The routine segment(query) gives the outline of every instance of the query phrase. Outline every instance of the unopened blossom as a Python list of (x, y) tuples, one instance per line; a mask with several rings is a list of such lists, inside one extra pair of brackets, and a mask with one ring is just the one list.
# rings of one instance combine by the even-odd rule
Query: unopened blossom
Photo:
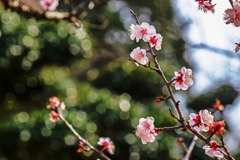
[(151, 45), (151, 47), (154, 47), (154, 45), (156, 50), (161, 50), (162, 42), (163, 37), (159, 34), (155, 34), (155, 35), (150, 36), (150, 40), (149, 41)]
[(215, 9), (214, 8), (216, 4), (212, 4), (211, 1), (212, 0), (207, 1), (203, 0), (197, 0), (199, 5), (198, 8), (200, 10), (201, 10), (206, 13), (209, 11), (211, 11), (213, 14), (215, 11)]
[(187, 69), (184, 67), (182, 67), (180, 71), (176, 72), (175, 73), (175, 77), (173, 78), (176, 80), (172, 83), (175, 83), (175, 86), (176, 90), (181, 90), (179, 89), (186, 90), (194, 84), (193, 80), (192, 71), (191, 69)]
[(215, 141), (213, 140), (209, 142), (210, 144), (211, 145), (207, 145), (203, 146), (204, 151), (205, 149), (205, 154), (206, 154), (211, 157), (217, 157), (219, 160), (225, 156), (220, 152), (218, 146), (219, 148), (219, 144)]
[(55, 121), (59, 120), (59, 114), (57, 112), (53, 111), (51, 111), (49, 115), (50, 116), (50, 120), (53, 122), (57, 122)]
[(99, 145), (104, 147), (104, 150), (107, 150), (110, 154), (114, 154), (115, 149), (115, 145), (114, 144), (109, 137), (100, 137), (98, 142), (96, 143)]
[(215, 133), (216, 134), (221, 134), (226, 132), (225, 127), (224, 129), (225, 125), (225, 123), (226, 122), (222, 121), (217, 122), (219, 121), (215, 121), (212, 123), (211, 124), (209, 127), (209, 130)]
[(137, 61), (137, 62), (139, 62), (134, 64), (136, 64), (138, 66), (140, 65), (138, 64), (139, 63), (145, 65), (146, 64), (148, 63), (148, 57), (146, 55), (146, 50), (144, 49), (140, 49), (140, 47), (138, 47), (136, 48), (130, 53), (130, 57)]
[(137, 127), (136, 133), (135, 133), (137, 137), (141, 138), (142, 143), (145, 144), (148, 142), (154, 142), (155, 140), (155, 136), (157, 136), (158, 132), (159, 131), (155, 131), (155, 127), (153, 123), (154, 123), (154, 118), (152, 117), (149, 117), (145, 118), (141, 118), (139, 119), (139, 123)]
[(56, 6), (57, 7), (59, 3), (58, 0), (40, 0), (40, 2), (39, 2), (43, 10), (47, 10), (52, 11), (56, 10)]
[(202, 131), (206, 132), (210, 129), (209, 128), (213, 121), (213, 117), (209, 111), (207, 110), (200, 110), (198, 114), (192, 113), (189, 115), (190, 119), (188, 121), (190, 126), (192, 126), (194, 130), (196, 130), (198, 132)]
[(143, 39), (143, 41), (148, 42), (150, 40), (150, 36), (154, 35), (155, 33), (156, 35), (156, 30), (154, 26), (147, 24), (149, 23), (143, 22), (139, 25), (134, 25), (133, 23), (130, 27), (130, 39), (133, 40), (136, 38), (136, 42), (139, 42), (140, 39)]

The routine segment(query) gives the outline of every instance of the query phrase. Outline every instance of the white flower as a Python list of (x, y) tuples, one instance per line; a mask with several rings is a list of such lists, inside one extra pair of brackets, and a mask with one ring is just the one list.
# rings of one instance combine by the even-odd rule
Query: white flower
[(56, 10), (56, 6), (57, 7), (59, 3), (58, 4), (58, 0), (40, 0), (40, 2), (39, 2), (43, 10), (48, 10), (52, 11)]
[(218, 147), (219, 145), (216, 141), (212, 140), (211, 142), (210, 140), (210, 145), (207, 145), (203, 146), (204, 151), (205, 149), (205, 154), (206, 154), (211, 157), (217, 157), (219, 160), (225, 156), (219, 151)]
[(209, 129), (210, 124), (213, 123), (213, 117), (210, 112), (207, 111), (209, 110), (200, 110), (198, 114), (192, 113), (189, 115), (190, 119), (188, 121), (191, 127), (192, 125), (194, 130), (195, 129), (198, 132), (202, 131), (207, 132)]
[(144, 22), (140, 25), (136, 25), (132, 24), (130, 27), (130, 39), (133, 40), (136, 38), (136, 42), (139, 42), (140, 39), (143, 39), (143, 41), (148, 42), (150, 40), (150, 36), (154, 35), (155, 33), (156, 35), (156, 30), (154, 26), (147, 24), (149, 23)]
[(133, 40), (136, 38), (136, 42), (140, 42), (138, 41), (142, 38), (142, 34), (140, 33), (141, 27), (138, 25), (134, 25), (133, 23), (130, 27), (130, 39)]
[(104, 150), (107, 150), (110, 154), (114, 154), (115, 149), (115, 145), (114, 144), (109, 137), (100, 137), (98, 142), (96, 143), (99, 145), (104, 147)]
[(156, 50), (160, 50), (161, 49), (162, 41), (163, 37), (159, 34), (154, 34), (156, 35), (150, 36), (150, 40), (149, 41), (151, 45), (151, 47), (154, 47), (154, 45)]
[(145, 63), (146, 65), (148, 61), (148, 57), (146, 55), (146, 50), (142, 49), (139, 48), (141, 47), (139, 47), (135, 48), (130, 54), (130, 57), (137, 61), (137, 62), (139, 62), (134, 64), (136, 64), (138, 66), (140, 65), (138, 64), (139, 63), (145, 65)]
[(154, 142), (155, 140), (155, 136), (159, 133), (154, 130), (155, 128), (154, 123), (153, 125), (154, 121), (154, 118), (152, 117), (148, 117), (146, 118), (141, 118), (139, 119), (139, 123), (137, 127), (136, 133), (135, 133), (137, 137), (141, 138), (142, 143), (145, 144), (148, 142)]
[(181, 90), (186, 90), (191, 86), (192, 86), (194, 82), (193, 81), (192, 71), (191, 69), (187, 69), (184, 67), (183, 66), (179, 72), (175, 72), (175, 76), (174, 79), (177, 79), (172, 83), (175, 83), (175, 87), (177, 91), (178, 90), (183, 89)]

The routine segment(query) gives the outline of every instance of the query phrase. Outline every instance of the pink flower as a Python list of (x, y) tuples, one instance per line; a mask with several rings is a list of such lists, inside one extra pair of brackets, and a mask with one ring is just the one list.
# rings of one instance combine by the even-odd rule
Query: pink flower
[(209, 110), (200, 110), (198, 114), (192, 113), (189, 115), (190, 119), (191, 120), (188, 120), (189, 123), (193, 128), (194, 129), (198, 132), (202, 131), (207, 132), (209, 129), (210, 125), (213, 121), (213, 117), (210, 112), (207, 111)]
[(209, 11), (211, 11), (213, 14), (215, 11), (215, 9), (214, 8), (216, 4), (212, 5), (214, 4), (211, 4), (211, 1), (199, 0), (197, 0), (199, 5), (198, 8), (200, 10), (201, 10), (206, 13)]
[(237, 0), (234, 2), (233, 3), (233, 10), (232, 8), (230, 9), (226, 9), (225, 12), (224, 17), (223, 17), (225, 21), (226, 24), (230, 24), (231, 23), (237, 27), (239, 27), (240, 25), (240, 2)]
[(161, 49), (162, 41), (163, 37), (159, 34), (155, 34), (155, 35), (150, 36), (150, 40), (149, 41), (151, 45), (151, 47), (154, 47), (154, 45), (156, 50), (160, 50)]
[(154, 26), (147, 24), (149, 23), (144, 22), (143, 21), (141, 25), (135, 25), (133, 23), (130, 27), (130, 39), (133, 40), (136, 38), (136, 42), (139, 42), (140, 39), (143, 39), (143, 41), (148, 42), (150, 40), (150, 36), (154, 35), (155, 33), (156, 35), (156, 30)]
[(57, 122), (55, 121), (59, 120), (59, 114), (54, 111), (51, 111), (49, 115), (50, 116), (50, 120), (53, 122)]
[(203, 149), (205, 149), (205, 154), (206, 154), (211, 157), (217, 157), (219, 160), (225, 156), (220, 152), (218, 148), (219, 146), (219, 145), (216, 141), (212, 140), (211, 142), (210, 140), (210, 145), (207, 145), (203, 146)]
[(49, 99), (50, 102), (48, 106), (47, 104), (47, 108), (50, 109), (57, 109), (55, 108), (59, 107), (63, 110), (64, 110), (66, 106), (65, 106), (64, 102), (60, 102), (60, 99), (57, 97), (54, 96), (50, 98)]
[(148, 117), (146, 118), (141, 118), (139, 119), (139, 123), (137, 127), (136, 133), (135, 133), (137, 137), (141, 138), (142, 143), (145, 144), (148, 142), (153, 142), (155, 141), (155, 137), (158, 133), (159, 132), (155, 131), (155, 127), (153, 123), (154, 123), (154, 118), (152, 117)]
[(106, 137), (100, 137), (98, 142), (96, 143), (99, 145), (104, 147), (104, 150), (107, 150), (110, 154), (114, 154), (115, 149), (115, 145), (114, 144), (111, 140), (110, 138)]
[(179, 72), (175, 72), (175, 76), (174, 79), (177, 79), (172, 83), (175, 83), (175, 87), (177, 91), (178, 90), (183, 89), (181, 90), (186, 90), (191, 86), (192, 86), (194, 82), (193, 81), (192, 71), (191, 69), (187, 69), (184, 67), (183, 66)]
[(43, 10), (48, 10), (52, 11), (56, 10), (56, 8), (58, 5), (58, 0), (40, 0), (40, 2), (39, 2)]
[(138, 64), (139, 63), (145, 65), (145, 63), (146, 65), (148, 61), (148, 57), (146, 55), (146, 50), (142, 49), (139, 48), (141, 47), (139, 47), (135, 48), (130, 54), (130, 57), (137, 61), (137, 62), (139, 62), (134, 64), (136, 64), (138, 66), (140, 65)]

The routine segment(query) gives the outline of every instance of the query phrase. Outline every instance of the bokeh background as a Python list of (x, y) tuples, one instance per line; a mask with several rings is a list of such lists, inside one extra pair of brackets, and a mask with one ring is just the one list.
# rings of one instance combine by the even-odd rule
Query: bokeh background
[[(95, 153), (89, 152), (77, 153), (78, 141), (65, 125), (60, 121), (54, 123), (49, 120), (49, 112), (46, 108), (50, 96), (56, 96), (66, 103), (67, 108), (63, 113), (66, 118), (80, 134), (101, 150), (96, 144), (99, 137), (109, 137), (114, 141), (116, 148), (115, 154), (108, 156), (115, 160), (145, 160), (149, 159), (158, 160), (178, 160), (185, 156), (184, 150), (177, 144), (177, 138), (183, 137), (187, 146), (191, 143), (193, 136), (180, 130), (160, 132), (155, 142), (144, 145), (134, 134), (139, 118), (150, 116), (155, 117), (155, 127), (178, 125), (169, 113), (169, 108), (174, 109), (171, 103), (166, 102), (156, 103), (157, 96), (168, 96), (166, 88), (158, 75), (152, 71), (136, 65), (128, 60), (130, 52), (137, 46), (146, 47), (144, 43), (129, 40), (128, 29), (135, 20), (128, 10), (132, 9), (137, 13), (141, 22), (145, 21), (153, 25), (163, 37), (162, 50), (157, 52), (160, 65), (167, 78), (171, 79), (176, 71), (180, 70), (182, 66), (192, 68), (195, 79), (195, 85), (187, 91), (175, 91), (176, 96), (180, 103), (184, 115), (187, 119), (190, 112), (197, 112), (201, 109), (211, 109), (217, 97), (225, 107), (224, 111), (214, 113), (215, 119), (220, 120), (225, 119), (228, 131), (225, 135), (226, 143), (235, 159), (240, 159), (240, 138), (239, 134), (240, 128), (238, 124), (240, 111), (239, 99), (240, 65), (240, 57), (234, 52), (234, 43), (239, 41), (239, 29), (223, 23), (222, 16), (224, 9), (231, 6), (228, 1), (217, 4), (215, 14), (202, 12), (197, 10), (197, 3), (191, 0), (178, 0), (174, 1), (162, 0), (141, 1), (137, 0), (109, 0), (107, 4), (93, 11), (81, 16), (79, 20), (81, 27), (77, 28), (71, 23), (64, 21), (37, 20), (5, 9), (0, 2), (0, 119), (0, 160), (44, 160), (48, 159), (57, 160), (68, 160), (79, 159), (94, 160), (100, 157)], [(213, 159), (204, 154), (203, 143), (198, 141), (192, 153), (191, 160), (208, 160)], [(28, 0), (28, 4), (37, 9), (39, 5), (37, 0)], [(61, 0), (57, 11), (62, 12), (67, 10)], [(80, 3), (76, 0), (70, 0), (72, 8)]]

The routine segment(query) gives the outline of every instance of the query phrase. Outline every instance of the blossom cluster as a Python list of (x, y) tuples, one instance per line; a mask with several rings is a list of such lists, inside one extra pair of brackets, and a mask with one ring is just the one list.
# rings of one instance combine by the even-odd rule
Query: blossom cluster
[(65, 105), (64, 102), (60, 102), (59, 98), (54, 96), (50, 98), (49, 99), (50, 102), (47, 106), (47, 108), (52, 110), (49, 115), (50, 116), (50, 120), (53, 122), (55, 122), (60, 119), (59, 118), (58, 110), (56, 109), (61, 108), (63, 110), (65, 109)]
[[(156, 33), (156, 31), (155, 27), (145, 22), (142, 22), (140, 25), (136, 24), (137, 25), (133, 24), (131, 25), (129, 30), (130, 34), (130, 39), (132, 40), (136, 39), (136, 43), (137, 42), (142, 39), (145, 42), (150, 43), (148, 44), (152, 47), (155, 47), (156, 50), (160, 50), (161, 49), (162, 41), (163, 37), (158, 33)], [(143, 65), (147, 64), (148, 62), (149, 61), (146, 53), (147, 53), (145, 49), (140, 49), (142, 48), (138, 47), (131, 52), (130, 57), (136, 60), (136, 65), (140, 65), (138, 63), (142, 64)]]
[[(198, 132), (202, 131), (207, 132), (209, 131), (213, 134), (221, 134), (226, 132), (225, 128), (224, 130), (225, 122), (223, 121), (213, 121), (213, 117), (214, 118), (209, 111), (205, 109), (206, 110), (200, 110), (198, 114), (192, 113), (189, 115), (190, 119), (188, 121), (189, 125), (193, 127), (193, 129), (197, 131)], [(210, 145), (207, 145), (203, 146), (203, 149), (205, 149), (205, 153), (211, 157), (223, 158), (223, 154), (219, 151), (219, 146), (216, 141), (210, 141)]]
[[(136, 39), (136, 43), (137, 41), (138, 43), (141, 38), (143, 41), (148, 43), (152, 48), (154, 45), (156, 50), (160, 50), (161, 48), (162, 41), (163, 37), (159, 34), (156, 33), (156, 31), (155, 27), (145, 22), (144, 22), (140, 24), (142, 25), (136, 25), (132, 24), (130, 27), (130, 39), (132, 40)], [(192, 86), (194, 82), (193, 81), (192, 70), (184, 67), (182, 67), (180, 71), (176, 72), (175, 73), (174, 81), (176, 90), (181, 90), (179, 89), (186, 90), (191, 86)], [(130, 53), (130, 57), (135, 60), (135, 63), (137, 66), (142, 65), (146, 65), (149, 61), (148, 57), (147, 56), (147, 51), (144, 49), (139, 48), (141, 47), (137, 47)]]
[(156, 33), (156, 30), (154, 26), (147, 24), (149, 23), (143, 22), (139, 25), (134, 25), (133, 23), (130, 27), (130, 39), (132, 40), (136, 39), (136, 43), (137, 41), (138, 43), (141, 38), (144, 42), (149, 42), (152, 48), (153, 47), (155, 46), (156, 51), (161, 49), (162, 41), (163, 37), (158, 33)]
[(226, 24), (228, 24), (232, 23), (234, 26), (239, 27), (240, 25), (240, 2), (237, 0), (234, 2), (233, 3), (233, 8), (230, 8), (225, 10), (224, 19)]
[(193, 129), (197, 131), (198, 132), (202, 131), (206, 132), (210, 131), (214, 133), (215, 134), (221, 134), (226, 132), (225, 128), (224, 130), (225, 122), (223, 121), (213, 121), (214, 116), (207, 110), (205, 109), (206, 110), (201, 110), (197, 113), (199, 114), (192, 113), (189, 115), (190, 119), (188, 121), (189, 125), (193, 127)]

